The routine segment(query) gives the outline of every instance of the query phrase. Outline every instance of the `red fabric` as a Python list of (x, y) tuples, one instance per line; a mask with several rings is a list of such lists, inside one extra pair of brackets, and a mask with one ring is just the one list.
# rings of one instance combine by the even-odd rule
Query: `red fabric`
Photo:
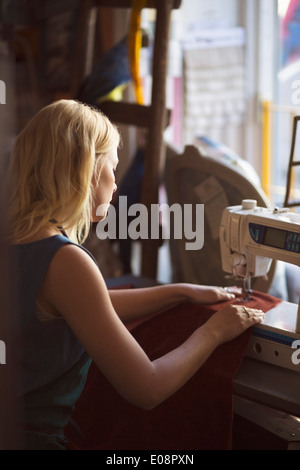
[[(74, 411), (73, 418), (80, 427), (83, 434), (83, 439), (77, 439), (71, 429), (67, 427), (67, 435), (80, 449), (131, 450), (219, 450), (231, 448), (233, 379), (238, 369), (252, 331), (248, 330), (236, 339), (217, 348), (195, 376), (180, 390), (158, 407), (150, 411), (141, 410), (122, 399), (92, 362), (86, 385)], [(204, 305), (189, 304), (179, 305), (154, 316), (133, 328), (132, 333), (152, 360), (166, 353), (184, 341), (196, 328), (202, 324), (217, 310), (226, 306), (223, 302), (213, 305)], [(252, 300), (247, 303), (247, 307), (258, 308), (267, 311), (281, 301), (266, 294), (255, 292)]]

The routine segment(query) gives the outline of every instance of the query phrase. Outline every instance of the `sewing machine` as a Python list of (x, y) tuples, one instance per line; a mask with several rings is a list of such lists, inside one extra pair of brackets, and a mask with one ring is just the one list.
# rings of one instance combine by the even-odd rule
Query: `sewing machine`
[[(252, 334), (240, 368), (234, 380), (234, 400), (236, 413), (275, 435), (299, 444), (300, 438), (300, 348), (300, 306), (282, 300), (279, 304), (266, 313), (263, 323), (252, 327)], [(243, 200), (241, 205), (224, 208), (221, 220), (219, 233), (222, 269), (234, 279), (243, 279), (244, 296), (241, 300), (244, 306), (251, 296), (251, 278), (267, 275), (273, 259), (279, 260), (300, 266), (300, 215), (285, 209), (274, 209), (258, 207), (255, 200)]]
[[(286, 209), (273, 209), (258, 207), (255, 200), (243, 200), (242, 205), (227, 207), (223, 212), (220, 228), (220, 243), (222, 266), (223, 270), (236, 278), (242, 278), (244, 282), (244, 301), (251, 295), (250, 281), (252, 277), (265, 276), (269, 270), (273, 258), (300, 266), (300, 214), (293, 213)], [(246, 354), (264, 361), (300, 372), (300, 367), (295, 357), (294, 351), (298, 345), (296, 341), (300, 339), (300, 310), (297, 305), (286, 302), (282, 303), (268, 311), (262, 324), (254, 327), (252, 337)]]

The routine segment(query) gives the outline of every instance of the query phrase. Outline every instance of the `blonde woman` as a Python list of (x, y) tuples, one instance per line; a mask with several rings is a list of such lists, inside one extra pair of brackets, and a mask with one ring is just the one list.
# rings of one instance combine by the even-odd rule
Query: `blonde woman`
[(22, 340), (22, 353), (19, 358), (22, 379), (19, 392), (23, 405), (22, 425), (25, 449), (66, 449), (67, 445), (63, 430), (69, 420), (75, 403), (83, 389), (91, 358), (114, 387), (126, 400), (144, 409), (152, 409), (172, 395), (190, 379), (219, 345), (232, 339), (263, 319), (263, 311), (248, 308), (248, 315), (242, 307), (227, 306), (216, 313), (180, 346), (164, 356), (151, 361), (126, 328), (123, 322), (144, 316), (183, 301), (199, 302), (205, 304), (228, 300), (234, 296), (222, 288), (184, 284), (175, 284), (142, 289), (108, 291), (102, 275), (90, 254), (80, 246), (86, 238), (92, 221), (99, 221), (95, 211), (99, 205), (109, 205), (116, 187), (114, 172), (117, 166), (120, 137), (117, 130), (103, 114), (83, 104), (70, 100), (60, 100), (40, 110), (16, 139), (10, 160), (6, 179), (8, 199), (8, 234), (10, 247), (14, 258), (19, 299), (14, 315)]

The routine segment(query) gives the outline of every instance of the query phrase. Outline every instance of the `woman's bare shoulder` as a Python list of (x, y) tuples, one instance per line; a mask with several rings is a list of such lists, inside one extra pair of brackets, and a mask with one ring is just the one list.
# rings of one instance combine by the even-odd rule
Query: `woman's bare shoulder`
[(43, 283), (43, 295), (50, 303), (60, 304), (63, 298), (68, 299), (69, 303), (73, 304), (73, 302), (79, 295), (93, 297), (96, 291), (100, 294), (108, 295), (105, 282), (101, 273), (98, 267), (90, 255), (78, 245), (72, 244), (66, 244), (59, 249), (54, 256), (51, 262)]
[(87, 250), (83, 249), (81, 246), (71, 243), (65, 243), (56, 253), (53, 259), (52, 264), (55, 269), (61, 269), (66, 268), (68, 271), (72, 266), (77, 267), (85, 268), (86, 267), (93, 268), (93, 270), (99, 271), (98, 267), (92, 257)]

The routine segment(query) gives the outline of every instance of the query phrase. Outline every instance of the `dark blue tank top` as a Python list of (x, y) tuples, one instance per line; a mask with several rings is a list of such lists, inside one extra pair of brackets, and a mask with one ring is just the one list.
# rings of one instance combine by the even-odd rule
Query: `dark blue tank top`
[[(43, 435), (49, 440), (49, 436), (55, 440), (57, 436), (62, 436), (62, 432), (69, 420), (76, 402), (80, 395), (85, 383), (91, 360), (63, 318), (57, 318), (46, 321), (37, 315), (37, 299), (47, 270), (55, 253), (63, 246), (72, 243), (68, 238), (62, 235), (57, 235), (31, 243), (11, 246), (13, 256), (12, 261), (14, 268), (14, 281), (18, 300), (14, 310), (14, 321), (17, 336), (21, 343), (17, 358), (17, 364), (20, 375), (18, 395), (21, 399), (22, 411), (22, 422), (29, 435), (34, 437), (35, 444), (31, 444), (32, 447), (44, 447)], [(36, 430), (44, 431), (40, 436), (36, 435)]]

